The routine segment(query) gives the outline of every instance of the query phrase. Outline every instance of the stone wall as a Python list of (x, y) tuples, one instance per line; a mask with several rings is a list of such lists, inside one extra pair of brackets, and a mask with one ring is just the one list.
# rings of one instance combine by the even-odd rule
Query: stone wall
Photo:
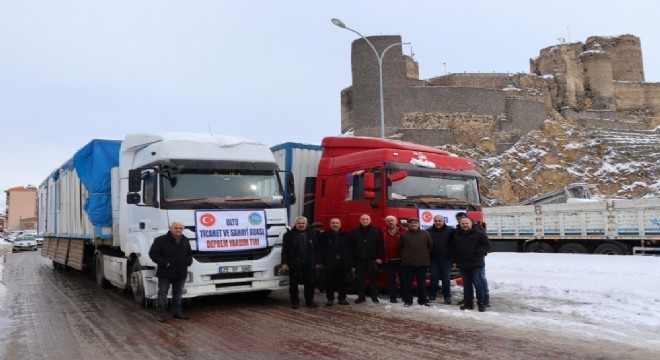
[(481, 73), (474, 74), (474, 73), (456, 73), (433, 78), (428, 80), (429, 84), (433, 86), (446, 86), (469, 87), (473, 87), (491, 89), (501, 90), (505, 88), (509, 85), (509, 74), (499, 73), (488, 74), (488, 73), (481, 74)]
[(644, 82), (644, 74), (640, 39), (635, 36), (626, 34), (615, 37), (592, 36), (586, 39), (585, 48), (591, 50), (601, 50), (606, 52), (610, 56), (612, 71), (612, 76), (613, 80), (626, 81)]

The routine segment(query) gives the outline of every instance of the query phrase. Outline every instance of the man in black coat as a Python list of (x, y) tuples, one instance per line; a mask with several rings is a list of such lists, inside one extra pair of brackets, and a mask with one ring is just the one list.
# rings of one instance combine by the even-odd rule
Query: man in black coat
[(427, 230), (431, 236), (433, 243), (433, 247), (431, 251), (430, 264), (430, 278), (431, 282), (430, 291), (430, 297), (429, 301), (435, 301), (438, 291), (438, 282), (442, 281), (442, 292), (445, 304), (451, 304), (450, 274), (452, 261), (451, 250), (452, 246), (451, 241), (455, 229), (445, 223), (445, 218), (441, 215), (435, 215), (433, 225)]
[(157, 237), (151, 247), (149, 253), (150, 258), (157, 264), (158, 291), (157, 306), (157, 320), (164, 323), (166, 320), (165, 310), (167, 297), (170, 285), (172, 286), (173, 309), (174, 318), (181, 319), (189, 319), (182, 311), (182, 297), (184, 285), (187, 275), (187, 269), (192, 263), (193, 258), (191, 249), (188, 238), (183, 235), (184, 225), (175, 221), (170, 225), (170, 229), (167, 234)]
[(349, 305), (346, 299), (347, 294), (346, 283), (347, 276), (353, 267), (353, 258), (347, 233), (341, 230), (341, 221), (337, 218), (330, 219), (330, 230), (321, 233), (319, 237), (320, 253), (325, 275), (326, 295), (327, 301), (325, 306), (332, 306), (334, 302), (334, 296), (335, 290), (338, 294), (338, 303), (341, 305)]
[(485, 296), (482, 278), (480, 274), (485, 265), (485, 257), (490, 249), (490, 241), (485, 233), (474, 228), (471, 219), (467, 217), (460, 218), (459, 227), (454, 233), (453, 246), (453, 256), (463, 278), (464, 296), (464, 304), (460, 310), (473, 309), (474, 307), (473, 299), (475, 290), (479, 311), (481, 312), (485, 311)]
[(289, 231), (284, 235), (282, 252), (281, 269), (289, 272), (289, 291), (292, 309), (299, 309), (299, 292), (298, 285), (301, 281), (304, 286), (304, 296), (307, 307), (319, 307), (314, 300), (314, 276), (315, 270), (320, 268), (320, 260), (316, 236), (314, 232), (307, 227), (307, 218), (300, 216), (295, 219), (294, 228)]
[(365, 277), (369, 278), (370, 295), (373, 302), (378, 304), (378, 291), (377, 276), (376, 272), (378, 264), (382, 264), (382, 260), (384, 256), (383, 236), (381, 231), (371, 225), (371, 219), (369, 215), (365, 214), (360, 217), (360, 225), (354, 228), (349, 231), (349, 238), (353, 251), (355, 263), (356, 277), (356, 285), (358, 296), (355, 302), (357, 304), (365, 301), (366, 293)]

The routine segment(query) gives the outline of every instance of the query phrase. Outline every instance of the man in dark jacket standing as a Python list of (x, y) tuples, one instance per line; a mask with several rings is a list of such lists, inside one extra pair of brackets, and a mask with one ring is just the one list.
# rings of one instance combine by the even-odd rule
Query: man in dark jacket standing
[(430, 267), (430, 281), (431, 281), (429, 302), (435, 301), (438, 291), (438, 285), (439, 279), (442, 283), (442, 292), (445, 304), (451, 304), (450, 272), (452, 263), (451, 248), (451, 241), (455, 228), (446, 224), (445, 219), (442, 215), (435, 215), (433, 226), (427, 230), (431, 236), (433, 243), (433, 247), (431, 252)]
[(356, 275), (356, 285), (358, 296), (355, 302), (356, 304), (364, 302), (366, 297), (366, 290), (365, 277), (369, 278), (370, 295), (373, 302), (378, 304), (378, 288), (376, 272), (377, 265), (382, 263), (384, 255), (382, 232), (371, 225), (371, 217), (365, 214), (360, 217), (360, 225), (354, 228), (349, 231), (349, 240), (352, 246), (354, 255)]
[(413, 301), (412, 289), (413, 279), (417, 279), (418, 305), (429, 306), (429, 304), (426, 293), (426, 272), (430, 262), (430, 252), (432, 248), (432, 241), (428, 232), (420, 229), (419, 219), (412, 218), (408, 220), (408, 230), (402, 233), (399, 240), (399, 246), (402, 256), (402, 265), (403, 281), (402, 285), (404, 306), (407, 307), (411, 306)]
[(329, 222), (330, 230), (324, 232), (319, 235), (320, 255), (324, 270), (325, 275), (326, 297), (327, 299), (326, 306), (332, 306), (334, 302), (334, 296), (335, 290), (338, 294), (338, 303), (341, 305), (349, 305), (346, 299), (347, 294), (346, 283), (346, 279), (353, 266), (353, 259), (347, 233), (341, 230), (341, 221), (337, 218), (333, 218)]
[(173, 309), (173, 317), (179, 319), (189, 319), (182, 311), (182, 297), (184, 285), (187, 275), (187, 267), (191, 265), (193, 260), (192, 253), (188, 238), (183, 235), (184, 225), (175, 221), (170, 225), (170, 229), (167, 234), (157, 237), (151, 247), (149, 253), (150, 259), (157, 264), (157, 270), (156, 275), (158, 279), (157, 320), (160, 322), (166, 322), (166, 314), (165, 310), (167, 297), (170, 285), (172, 286)]
[(490, 249), (490, 241), (485, 233), (474, 228), (471, 219), (467, 217), (460, 218), (459, 227), (455, 232), (453, 242), (453, 256), (463, 278), (464, 296), (464, 303), (461, 307), (461, 310), (471, 310), (475, 307), (473, 302), (475, 290), (479, 311), (482, 312), (486, 310), (484, 289), (480, 273), (485, 266), (485, 257)]
[(320, 268), (320, 261), (316, 236), (314, 232), (307, 227), (307, 218), (300, 216), (295, 219), (294, 228), (289, 231), (284, 235), (282, 252), (281, 269), (289, 272), (289, 291), (292, 309), (299, 309), (299, 292), (298, 285), (302, 281), (304, 288), (304, 296), (307, 307), (318, 307), (318, 305), (314, 300), (314, 278), (315, 270)]

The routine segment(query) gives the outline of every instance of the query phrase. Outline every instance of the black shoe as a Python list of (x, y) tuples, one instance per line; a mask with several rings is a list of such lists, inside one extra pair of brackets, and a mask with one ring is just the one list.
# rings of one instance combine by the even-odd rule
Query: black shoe
[(395, 298), (390, 298), (390, 303), (398, 303), (397, 299)]
[(461, 306), (460, 305), (460, 310), (473, 310), (474, 308), (474, 306), (472, 305), (465, 304)]
[(325, 305), (328, 306), (333, 306), (334, 304), (334, 300), (332, 299), (328, 299)]
[(372, 300), (373, 303), (378, 303), (380, 302), (378, 298), (377, 297), (373, 297)]
[(458, 305), (464, 305), (464, 300), (460, 300), (457, 304)]
[(157, 321), (160, 322), (166, 322), (166, 315), (164, 314), (158, 314), (157, 317)]
[(367, 300), (363, 297), (360, 297), (356, 299), (354, 303), (357, 304), (365, 302)]
[(173, 317), (177, 319), (186, 320), (190, 319), (191, 318), (186, 315), (182, 313), (178, 314), (173, 315)]
[(485, 299), (484, 304), (486, 307), (491, 307), (489, 300), (489, 296), (488, 295), (486, 295), (484, 301)]
[(348, 301), (345, 299), (340, 299), (338, 302), (339, 305), (350, 305)]
[(404, 307), (410, 307), (412, 304), (413, 303), (404, 303)]
[(431, 304), (428, 302), (424, 302), (426, 303), (421, 303), (420, 305), (428, 307), (431, 307)]
[(313, 302), (307, 302), (306, 305), (307, 307), (314, 308), (318, 307), (318, 304), (316, 302), (312, 301)]
[(436, 297), (431, 297), (427, 300), (430, 302), (436, 302)]
[(291, 305), (292, 309), (299, 309), (300, 306), (299, 303), (292, 303)]
[(450, 305), (452, 304), (451, 298), (449, 297), (445, 297), (444, 299), (444, 303)]
[(480, 312), (484, 312), (486, 311), (486, 307), (485, 304), (478, 304), (478, 311)]

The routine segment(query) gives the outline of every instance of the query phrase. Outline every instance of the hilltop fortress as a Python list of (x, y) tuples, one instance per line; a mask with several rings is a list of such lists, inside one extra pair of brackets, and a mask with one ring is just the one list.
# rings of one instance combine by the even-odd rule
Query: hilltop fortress
[[(648, 130), (660, 124), (660, 83), (645, 83), (640, 39), (632, 34), (614, 37), (591, 36), (584, 42), (560, 44), (542, 49), (538, 58), (530, 59), (530, 73), (455, 73), (424, 80), (419, 80), (419, 65), (415, 60), (403, 54), (400, 45), (390, 48), (383, 60), (383, 82), (386, 137), (434, 146), (454, 144), (478, 148), (491, 155), (497, 155), (508, 149), (530, 131), (539, 130), (547, 119), (572, 119), (585, 128), (620, 130)], [(378, 63), (372, 50), (362, 38), (352, 42), (352, 85), (341, 92), (341, 132), (352, 131), (355, 136), (380, 136), (380, 117)], [(371, 36), (370, 40), (379, 52), (390, 45), (403, 42), (400, 36)]]

